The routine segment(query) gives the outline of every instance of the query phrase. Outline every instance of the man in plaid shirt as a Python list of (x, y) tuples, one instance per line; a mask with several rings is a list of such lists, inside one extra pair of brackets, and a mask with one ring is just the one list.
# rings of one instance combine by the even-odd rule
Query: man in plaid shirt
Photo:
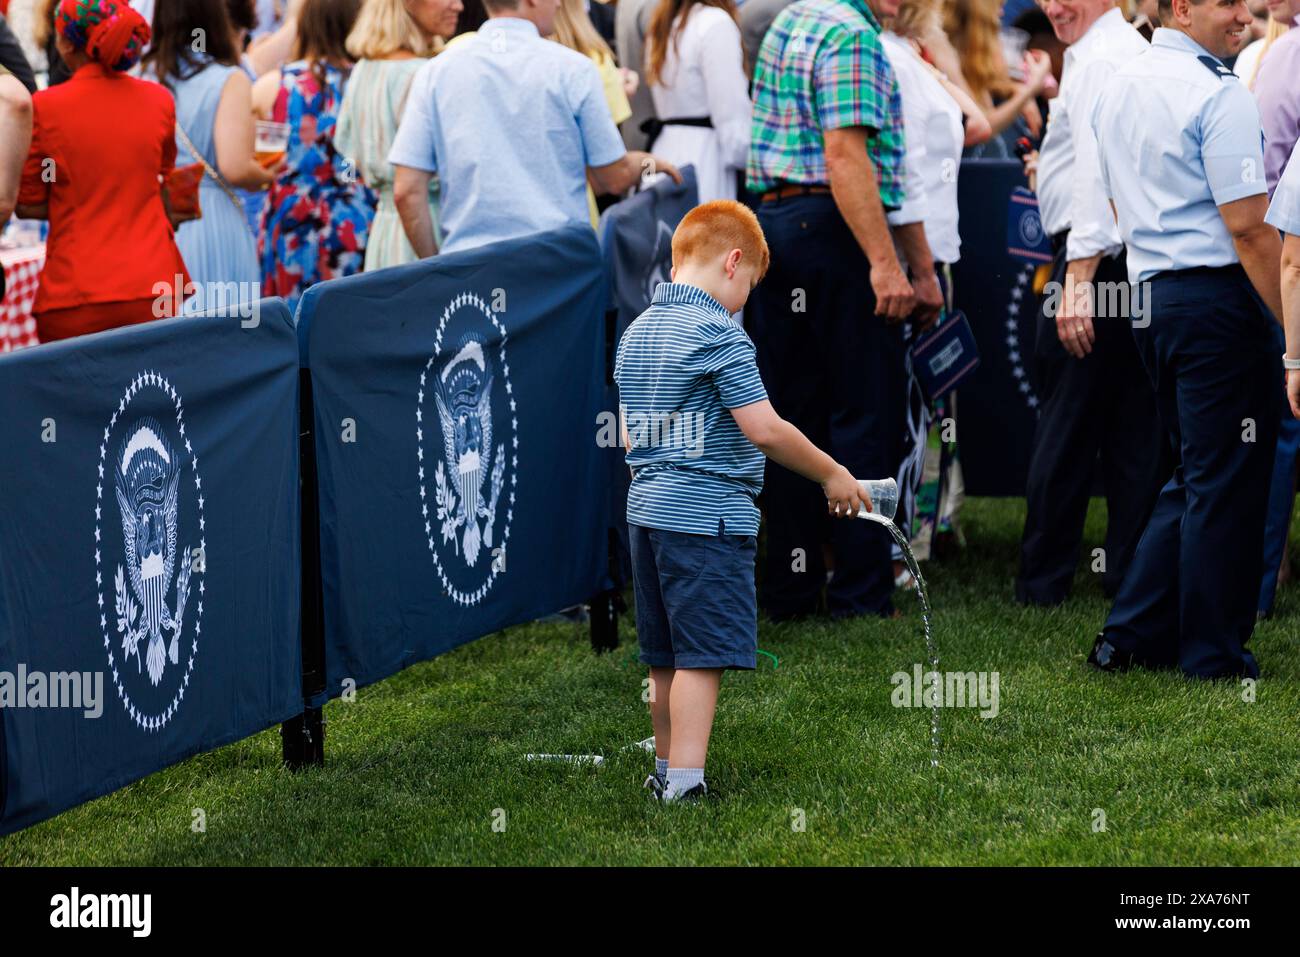
[[(747, 321), (771, 399), (782, 414), (861, 478), (893, 476), (903, 457), (906, 428), (906, 346), (900, 323), (910, 318), (924, 328), (935, 320), (943, 301), (922, 222), (890, 228), (885, 213), (903, 203), (904, 151), (901, 95), (879, 37), (879, 18), (895, 16), (900, 0), (798, 0), (776, 16), (760, 47), (753, 84), (753, 124), (747, 168), (748, 189), (761, 200), (757, 213), (771, 250), (771, 269), (750, 300)], [(829, 524), (817, 489), (769, 461), (764, 482), (768, 538), (761, 604), (775, 620), (817, 612), (825, 578), (822, 546), (831, 542), (835, 574), (826, 589), (826, 608), (833, 616), (894, 615), (891, 543), (884, 529), (871, 522)], [(911, 282), (899, 261), (896, 244), (908, 263)]]

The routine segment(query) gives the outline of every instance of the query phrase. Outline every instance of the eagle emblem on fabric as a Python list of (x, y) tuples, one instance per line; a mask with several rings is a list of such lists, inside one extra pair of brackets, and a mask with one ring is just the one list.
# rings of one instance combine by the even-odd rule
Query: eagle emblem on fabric
[(204, 497), (196, 453), (186, 431), (181, 396), (162, 374), (148, 370), (132, 378), (110, 419), (100, 442), (95, 514), (95, 556), (99, 621), (112, 679), (129, 718), (146, 731), (158, 731), (169, 723), (186, 695), (198, 650), (206, 575)]
[(444, 366), (433, 387), (442, 430), (444, 458), (436, 467), (437, 497), (443, 540), (460, 544), (460, 553), (467, 566), (472, 567), (478, 562), (483, 547), (493, 547), (493, 531), (503, 483), (505, 451), (504, 442), (493, 447), (491, 395), (493, 376), (481, 340), (468, 335), (460, 349)]
[(506, 566), (506, 548), (512, 525), (519, 466), (518, 407), (512, 384), (507, 349), (508, 333), (500, 309), (467, 291), (451, 298), (436, 324), (433, 351), (421, 369), (416, 407), (416, 445), (421, 516), (425, 537), (444, 594), (460, 605), (471, 606), (481, 602)]

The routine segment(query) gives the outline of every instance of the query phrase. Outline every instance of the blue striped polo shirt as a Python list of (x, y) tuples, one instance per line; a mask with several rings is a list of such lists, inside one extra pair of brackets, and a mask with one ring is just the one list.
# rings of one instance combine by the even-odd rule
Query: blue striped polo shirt
[(649, 308), (629, 325), (618, 346), (614, 375), (620, 391), (620, 418), (629, 438), (626, 459), (634, 473), (628, 496), (627, 519), (630, 524), (679, 532), (717, 535), (721, 524), (727, 534), (758, 534), (759, 514), (754, 500), (762, 488), (765, 457), (741, 432), (729, 410), (768, 398), (758, 370), (755, 346), (741, 326), (716, 299), (698, 287), (680, 283), (660, 283)]

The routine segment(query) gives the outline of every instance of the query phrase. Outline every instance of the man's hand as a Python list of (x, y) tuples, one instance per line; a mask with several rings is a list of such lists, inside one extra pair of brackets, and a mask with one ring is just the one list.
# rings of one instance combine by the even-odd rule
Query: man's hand
[(1066, 350), (1075, 357), (1081, 359), (1090, 354), (1096, 340), (1093, 320), (1095, 316), (1095, 293), (1094, 280), (1102, 259), (1102, 253), (1091, 256), (1070, 260), (1067, 264), (1063, 292), (1057, 312), (1056, 321), (1058, 337)]
[(598, 167), (588, 167), (589, 180), (598, 194), (620, 195), (641, 182), (643, 177), (661, 173), (667, 175), (677, 184), (682, 183), (682, 175), (674, 165), (659, 157), (643, 151), (632, 150), (613, 163)]
[(884, 317), (891, 323), (906, 319), (912, 312), (916, 305), (916, 295), (900, 266), (896, 262), (877, 268), (873, 267), (870, 272), (870, 281), (876, 301), (875, 313)]
[(854, 518), (862, 508), (873, 512), (873, 508), (869, 495), (844, 466), (837, 465), (831, 477), (821, 484), (827, 499), (828, 511), (836, 517), (845, 518)]
[(912, 318), (925, 328), (932, 324), (943, 305), (943, 298), (939, 289), (934, 261), (922, 221), (893, 226), (892, 231), (895, 245), (905, 260), (912, 278), (913, 300), (912, 309), (903, 317), (886, 317), (893, 321), (897, 318)]
[(1091, 281), (1073, 285), (1067, 284), (1067, 291), (1073, 291), (1074, 295), (1062, 295), (1056, 318), (1057, 334), (1064, 348), (1075, 358), (1082, 359), (1091, 353), (1095, 340), (1095, 331), (1093, 323), (1093, 299)]
[(1286, 370), (1286, 391), (1293, 418), (1300, 419), (1300, 370)]
[(641, 154), (642, 158), (640, 163), (641, 177), (662, 173), (668, 176), (676, 184), (680, 185), (683, 181), (682, 175), (675, 165), (660, 157), (650, 154)]
[(937, 276), (934, 272), (917, 277), (913, 276), (912, 284), (916, 297), (915, 311), (912, 318), (922, 332), (929, 329), (939, 317), (945, 305), (943, 294)]

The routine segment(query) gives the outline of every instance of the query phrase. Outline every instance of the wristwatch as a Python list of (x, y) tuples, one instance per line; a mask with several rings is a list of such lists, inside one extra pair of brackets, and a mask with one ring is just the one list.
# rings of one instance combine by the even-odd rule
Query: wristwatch
[(1300, 370), (1300, 358), (1291, 358), (1284, 353), (1282, 357), (1283, 365), (1285, 370)]

